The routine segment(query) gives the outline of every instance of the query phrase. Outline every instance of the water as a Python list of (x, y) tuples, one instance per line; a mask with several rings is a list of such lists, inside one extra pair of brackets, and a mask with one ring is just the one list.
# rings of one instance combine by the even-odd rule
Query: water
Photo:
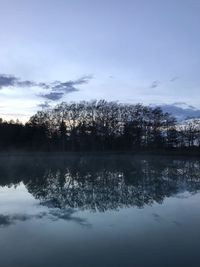
[(5, 267), (34, 266), (63, 267), (105, 267), (109, 266), (120, 267), (152, 267), (174, 267), (200, 267), (200, 159), (178, 159), (167, 157), (124, 156), (120, 155), (94, 156), (50, 156), (30, 156), (25, 157), (19, 156), (0, 156), (0, 266)]

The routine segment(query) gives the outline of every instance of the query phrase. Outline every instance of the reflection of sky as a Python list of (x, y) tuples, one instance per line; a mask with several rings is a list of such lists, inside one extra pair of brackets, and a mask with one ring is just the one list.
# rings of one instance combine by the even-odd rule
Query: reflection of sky
[(9, 210), (12, 214), (13, 213), (21, 211), (28, 212), (31, 210), (37, 210), (36, 207), (38, 206), (36, 206), (39, 202), (33, 198), (34, 197), (30, 194), (28, 192), (26, 188), (23, 183), (20, 183), (19, 185), (15, 187), (16, 186), (6, 187), (8, 186), (2, 187), (0, 189), (0, 201), (1, 205), (0, 208), (1, 212), (7, 212), (9, 206)]
[[(192, 195), (186, 192), (169, 198), (166, 198), (162, 204), (154, 204), (141, 209), (137, 208), (124, 208), (117, 211), (96, 212), (82, 211), (73, 211), (67, 208), (65, 215), (58, 209), (47, 208), (43, 206), (28, 193), (22, 182), (18, 187), (6, 187), (0, 188), (0, 221), (4, 217), (4, 223), (7, 218), (13, 219), (12, 223), (0, 228), (0, 247), (1, 263), (4, 267), (28, 265), (30, 262), (35, 266), (66, 266), (66, 262), (71, 266), (121, 266), (125, 267), (130, 265), (133, 261), (139, 266), (186, 266), (184, 261), (190, 260), (190, 267), (192, 262), (196, 261), (200, 242), (200, 234), (199, 230), (200, 218), (199, 208), (200, 194), (198, 193)], [(168, 265), (160, 265), (166, 257), (171, 263)], [(184, 260), (182, 265), (178, 265), (182, 259)]]
[(27, 190), (23, 183), (21, 183), (15, 187), (15, 186), (0, 188), (0, 200), (1, 204), (0, 211), (0, 226), (8, 226), (14, 223), (28, 221), (34, 219), (43, 220), (41, 219), (56, 221), (58, 220), (71, 221), (87, 226), (89, 224), (83, 219), (73, 215), (77, 212), (73, 209), (67, 208), (64, 210), (49, 208), (45, 206), (41, 205), (40, 201), (35, 199)]
[[(40, 82), (51, 82), (57, 80), (64, 81), (73, 80), (88, 74), (93, 74), (93, 79), (87, 84), (80, 86), (80, 91), (66, 94), (62, 100), (75, 100), (97, 98), (105, 98), (109, 100), (119, 100), (123, 102), (135, 102), (154, 103), (165, 102), (169, 103), (176, 102), (187, 102), (194, 105), (199, 106), (199, 98), (193, 97), (199, 93), (200, 80), (199, 76), (200, 62), (198, 57), (200, 44), (199, 30), (200, 18), (199, 14), (200, 4), (198, 0), (188, 1), (176, 0), (160, 1), (128, 0), (108, 1), (74, 0), (62, 1), (32, 0), (28, 1), (22, 0), (6, 0), (1, 2), (0, 16), (1, 20), (0, 37), (0, 72), (14, 75), (22, 79)], [(0, 114), (8, 117), (13, 117), (14, 113), (22, 119), (36, 111), (38, 104), (44, 101), (37, 94), (45, 91), (40, 88), (4, 88), (0, 90), (0, 99), (4, 104), (0, 106)]]
[[(124, 223), (128, 225), (131, 221), (139, 227), (141, 220), (145, 222), (147, 220), (154, 224), (154, 219), (158, 220), (163, 219), (167, 223), (171, 223), (172, 217), (185, 216), (187, 217), (187, 211), (192, 215), (196, 215), (196, 206), (200, 198), (200, 194), (191, 194), (187, 191), (165, 199), (162, 204), (155, 203), (152, 205), (146, 205), (142, 208), (136, 208), (138, 207), (130, 208), (120, 207), (116, 210), (108, 210), (104, 212), (92, 211), (86, 210), (82, 211), (77, 209), (71, 209), (70, 207), (66, 207), (66, 209), (53, 208), (53, 206), (35, 199), (27, 190), (22, 182), (18, 186), (0, 187), (0, 216), (4, 215), (14, 219), (12, 221), (24, 221), (32, 219), (45, 219), (56, 222), (58, 219), (65, 221), (79, 222), (84, 224), (84, 220), (80, 218), (85, 216), (85, 217), (93, 220), (93, 223), (99, 225), (107, 221), (108, 225), (124, 225)], [(185, 217), (183, 224), (187, 224), (190, 221)], [(187, 209), (192, 205), (194, 209)], [(183, 207), (187, 208), (186, 209), (183, 214)]]

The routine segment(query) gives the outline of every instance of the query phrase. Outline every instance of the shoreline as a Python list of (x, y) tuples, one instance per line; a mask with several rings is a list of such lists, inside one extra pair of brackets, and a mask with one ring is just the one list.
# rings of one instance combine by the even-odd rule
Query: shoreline
[(32, 157), (30, 156), (45, 157), (59, 157), (80, 156), (170, 156), (175, 157), (173, 156), (180, 157), (200, 157), (200, 149), (196, 150), (144, 150), (138, 151), (140, 150), (130, 151), (63, 151), (65, 152), (57, 151), (21, 151), (17, 150), (13, 151), (0, 151), (0, 157), (14, 156), (18, 156), (20, 157), (25, 156)]

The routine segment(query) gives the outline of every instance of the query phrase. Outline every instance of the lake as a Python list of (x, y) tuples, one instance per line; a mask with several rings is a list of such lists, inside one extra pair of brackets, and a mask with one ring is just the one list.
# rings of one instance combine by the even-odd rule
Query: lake
[(118, 267), (200, 267), (200, 158), (178, 158), (166, 156), (102, 155), (71, 155), (65, 156), (27, 155), (22, 156), (0, 155), (0, 267), (19, 267), (23, 266), (32, 267), (39, 266), (58, 267), (105, 267), (109, 266)]

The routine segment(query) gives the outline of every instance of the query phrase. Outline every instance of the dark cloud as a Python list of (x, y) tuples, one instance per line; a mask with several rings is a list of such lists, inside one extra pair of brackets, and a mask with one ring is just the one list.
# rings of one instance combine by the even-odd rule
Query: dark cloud
[(84, 76), (76, 80), (72, 80), (64, 82), (56, 81), (50, 84), (42, 84), (44, 89), (50, 89), (50, 92), (46, 94), (40, 94), (40, 97), (45, 98), (52, 101), (56, 101), (62, 99), (62, 97), (66, 94), (74, 92), (79, 91), (79, 88), (76, 86), (80, 85), (87, 84), (92, 77), (93, 76)]
[(60, 100), (63, 96), (65, 94), (62, 92), (49, 92), (51, 93), (44, 94), (40, 94), (39, 96), (46, 99), (54, 101)]
[(39, 82), (35, 82), (30, 80), (22, 80), (17, 77), (13, 76), (15, 75), (10, 75), (0, 74), (0, 90), (4, 87), (11, 87), (9, 86), (15, 87), (13, 86), (20, 87), (32, 87), (36, 86), (45, 89), (49, 90), (49, 92), (47, 93), (39, 94), (40, 97), (53, 101), (55, 101), (59, 100), (66, 94), (73, 92), (79, 91), (79, 89), (77, 86), (85, 84), (87, 84), (92, 77), (92, 76), (87, 75), (80, 78), (76, 80), (70, 80), (65, 82), (57, 81), (56, 81), (52, 83)]
[(74, 85), (69, 82), (65, 82), (63, 83), (59, 83), (51, 88), (53, 89), (51, 90), (56, 91), (61, 91), (67, 93), (78, 91), (80, 90), (74, 86)]
[(156, 81), (153, 81), (150, 87), (151, 88), (153, 89), (158, 87), (161, 83), (159, 80), (154, 80)]
[(20, 78), (16, 77), (13, 75), (0, 74), (0, 89), (2, 89), (4, 87), (11, 87), (9, 86), (14, 87), (12, 86), (21, 87), (28, 87), (39, 86), (43, 88), (47, 85), (46, 84), (42, 84), (34, 82), (35, 81), (27, 80), (21, 80)]
[(8, 75), (0, 74), (0, 89), (4, 87), (13, 86), (15, 85), (18, 80), (19, 79), (14, 76), (10, 75)]
[(52, 91), (61, 91), (67, 93), (74, 92), (79, 90), (76, 86), (78, 85), (87, 84), (92, 77), (90, 76), (85, 76), (81, 78), (73, 81), (72, 80), (65, 82), (61, 82), (57, 81), (53, 83), (51, 87)]

